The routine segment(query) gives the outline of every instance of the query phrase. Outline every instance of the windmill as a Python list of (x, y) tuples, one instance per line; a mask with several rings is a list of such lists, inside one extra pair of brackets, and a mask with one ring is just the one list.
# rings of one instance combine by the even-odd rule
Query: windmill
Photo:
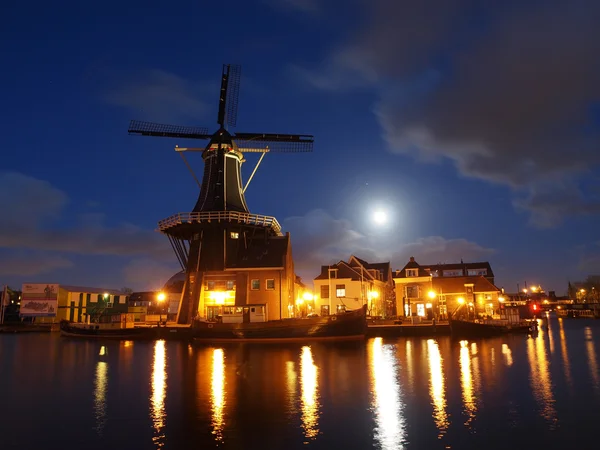
[[(303, 135), (260, 133), (230, 133), (225, 126), (236, 127), (241, 70), (239, 65), (223, 64), (217, 121), (219, 128), (211, 135), (207, 128), (159, 124), (132, 120), (128, 130), (129, 134), (160, 137), (204, 140), (208, 142), (206, 146), (198, 148), (176, 146), (174, 150), (180, 154), (200, 188), (200, 194), (192, 211), (173, 215), (159, 222), (159, 231), (167, 235), (185, 275), (185, 281), (176, 322), (183, 324), (190, 323), (199, 311), (201, 317), (205, 312), (209, 317), (215, 311), (221, 311), (223, 305), (245, 306), (251, 300), (247, 294), (248, 273), (241, 270), (263, 260), (266, 268), (269, 257), (292, 261), (284, 254), (275, 257), (275, 248), (286, 249), (282, 252), (291, 254), (288, 234), (286, 246), (280, 243), (283, 236), (280, 225), (274, 217), (250, 214), (244, 194), (266, 153), (311, 152), (313, 144), (313, 135)], [(185, 152), (201, 152), (204, 163), (203, 182), (199, 182), (185, 156)], [(244, 161), (243, 153), (262, 153), (245, 185), (242, 184), (241, 165)], [(206, 297), (215, 301), (210, 310), (200, 307), (199, 302)], [(227, 277), (235, 276), (236, 290), (226, 289), (231, 282)], [(270, 315), (282, 317), (284, 311), (279, 297), (279, 313)], [(210, 286), (204, 281), (210, 277), (214, 280)], [(275, 263), (278, 267), (287, 265), (284, 261)], [(296, 277), (289, 273), (290, 268), (286, 267), (286, 276)], [(224, 288), (219, 291), (220, 281), (225, 283)]]

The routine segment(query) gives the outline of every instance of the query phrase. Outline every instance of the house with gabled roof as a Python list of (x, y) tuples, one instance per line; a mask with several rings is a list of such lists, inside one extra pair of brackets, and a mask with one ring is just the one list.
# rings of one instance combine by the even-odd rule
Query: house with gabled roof
[(325, 315), (357, 309), (367, 304), (368, 315), (386, 317), (394, 314), (394, 288), (390, 262), (376, 263), (371, 263), (352, 255), (347, 262), (343, 261), (327, 266), (321, 266), (321, 272), (314, 280), (315, 293), (314, 298), (316, 314)]
[(395, 285), (398, 311), (402, 311), (406, 317), (419, 317), (429, 319), (445, 319), (455, 311), (461, 304), (476, 314), (493, 315), (499, 308), (499, 301), (501, 290), (493, 284), (493, 273), (489, 262), (469, 263), (434, 265), (420, 265), (413, 256), (401, 270), (397, 270), (393, 276)]

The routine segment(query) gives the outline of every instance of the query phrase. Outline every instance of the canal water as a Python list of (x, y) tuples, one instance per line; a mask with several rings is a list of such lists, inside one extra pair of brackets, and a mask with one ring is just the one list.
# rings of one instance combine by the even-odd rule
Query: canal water
[(0, 448), (5, 449), (65, 448), (92, 449), (287, 449), (304, 448), (327, 449), (561, 449), (575, 446), (579, 449), (597, 449), (600, 426), (600, 321), (552, 318), (544, 322), (538, 337), (514, 336), (481, 340), (426, 339), (420, 338), (375, 339), (349, 344), (192, 346), (175, 342), (91, 342), (67, 339), (53, 334), (0, 335)]

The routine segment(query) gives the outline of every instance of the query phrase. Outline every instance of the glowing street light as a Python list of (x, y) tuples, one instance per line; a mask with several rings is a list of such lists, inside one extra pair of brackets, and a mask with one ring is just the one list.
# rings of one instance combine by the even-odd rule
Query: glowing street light
[(157, 295), (157, 300), (159, 303), (159, 326), (162, 321), (162, 310), (163, 308), (162, 303), (165, 301), (166, 297), (165, 293), (163, 292), (159, 292)]
[(463, 297), (459, 297), (457, 300), (460, 305), (461, 303), (461, 305), (465, 303), (465, 301)]
[(428, 294), (429, 298), (434, 299), (436, 297), (436, 293), (433, 291), (429, 291)]

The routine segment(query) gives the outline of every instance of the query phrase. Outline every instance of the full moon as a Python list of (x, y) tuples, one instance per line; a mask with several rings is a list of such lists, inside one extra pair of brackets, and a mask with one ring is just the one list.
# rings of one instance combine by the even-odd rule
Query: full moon
[(387, 215), (385, 211), (379, 210), (374, 212), (373, 216), (373, 220), (376, 224), (381, 225), (387, 222)]

